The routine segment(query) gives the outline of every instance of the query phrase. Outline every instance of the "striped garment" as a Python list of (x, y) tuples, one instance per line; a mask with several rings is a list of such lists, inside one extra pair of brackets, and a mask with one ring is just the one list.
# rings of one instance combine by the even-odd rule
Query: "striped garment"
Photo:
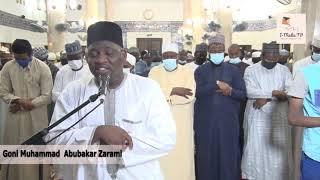
[[(249, 179), (264, 180), (268, 179), (277, 180), (287, 180), (291, 179), (292, 160), (291, 145), (291, 132), (287, 120), (288, 101), (280, 102), (275, 99), (272, 95), (272, 90), (287, 90), (292, 80), (291, 74), (286, 66), (278, 64), (272, 69), (268, 70), (261, 65), (261, 61), (247, 68), (245, 72), (244, 79), (246, 84), (248, 100), (244, 120), (244, 138), (245, 136), (244, 152), (241, 166), (244, 178)], [(257, 98), (263, 98), (272, 99), (260, 109), (254, 109), (253, 104)]]

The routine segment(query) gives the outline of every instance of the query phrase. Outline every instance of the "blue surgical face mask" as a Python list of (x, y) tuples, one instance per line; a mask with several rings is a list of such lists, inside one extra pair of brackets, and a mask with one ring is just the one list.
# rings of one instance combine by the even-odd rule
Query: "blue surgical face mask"
[(210, 53), (210, 59), (209, 60), (213, 63), (217, 65), (221, 64), (224, 60), (224, 53)]
[(16, 61), (20, 66), (24, 68), (27, 67), (30, 62), (30, 59), (16, 59)]
[(313, 52), (312, 57), (313, 60), (317, 62), (320, 62), (320, 53), (317, 53)]
[(174, 59), (164, 59), (163, 61), (163, 65), (166, 70), (168, 71), (172, 71), (176, 69), (177, 68), (177, 64), (176, 61), (178, 60)]
[(229, 63), (233, 64), (237, 64), (241, 62), (241, 61), (239, 57), (235, 58), (230, 58)]

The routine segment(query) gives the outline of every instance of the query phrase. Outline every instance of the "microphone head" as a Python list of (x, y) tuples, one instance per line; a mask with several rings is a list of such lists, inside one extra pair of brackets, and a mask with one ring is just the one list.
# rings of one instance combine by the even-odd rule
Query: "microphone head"
[(110, 75), (100, 75), (99, 78), (99, 82), (100, 86), (99, 90), (100, 94), (105, 94), (106, 87), (109, 85)]

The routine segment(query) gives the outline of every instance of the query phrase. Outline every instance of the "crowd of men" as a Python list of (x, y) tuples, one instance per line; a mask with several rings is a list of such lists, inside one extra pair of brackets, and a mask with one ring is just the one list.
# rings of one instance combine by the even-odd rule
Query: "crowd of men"
[[(103, 96), (104, 104), (87, 116), (85, 115), (100, 102), (93, 102), (50, 131), (45, 140), (54, 137), (84, 116), (84, 120), (50, 143), (68, 145), (109, 144), (123, 146), (124, 152), (119, 165), (106, 165), (107, 167), (95, 165), (54, 165), (54, 178), (61, 179), (99, 179), (188, 180), (238, 180), (242, 179), (259, 180), (292, 180), (298, 177), (304, 180), (320, 180), (320, 37), (315, 36), (311, 45), (312, 55), (293, 63), (288, 50), (283, 49), (275, 42), (263, 43), (261, 50), (250, 51), (241, 49), (237, 43), (225, 48), (225, 37), (219, 33), (209, 38), (207, 43), (197, 44), (193, 55), (188, 51), (180, 50), (176, 43), (165, 44), (162, 48), (162, 53), (134, 48), (124, 49), (121, 28), (115, 23), (105, 21), (95, 23), (88, 28), (87, 48), (84, 52), (78, 40), (65, 46), (65, 50), (59, 54), (58, 58), (43, 47), (32, 47), (28, 40), (18, 39), (12, 43), (11, 52), (3, 49), (0, 54), (0, 99), (1, 123), (4, 127), (3, 144), (12, 145), (21, 143), (36, 132), (55, 122), (80, 105), (101, 88), (103, 77), (107, 77), (107, 86)], [(2, 166), (1, 171), (2, 178), (11, 180), (28, 179), (39, 179), (39, 167), (35, 165), (15, 165), (9, 168)]]

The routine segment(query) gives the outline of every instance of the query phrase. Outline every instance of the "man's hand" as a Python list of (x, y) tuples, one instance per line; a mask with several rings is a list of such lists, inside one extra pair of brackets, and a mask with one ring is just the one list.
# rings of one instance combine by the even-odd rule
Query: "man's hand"
[(15, 113), (21, 110), (21, 108), (19, 104), (17, 103), (11, 103), (9, 109), (9, 110), (11, 113)]
[(266, 99), (256, 99), (256, 100), (253, 104), (254, 109), (260, 109), (269, 101)]
[(98, 126), (95, 131), (94, 134), (92, 141), (92, 144), (98, 141), (100, 141), (101, 144), (112, 145), (121, 145), (124, 151), (128, 146), (131, 150), (133, 148), (133, 144), (131, 136), (124, 130), (122, 128), (115, 126), (104, 125), (102, 126)]
[(217, 81), (217, 84), (219, 88), (216, 92), (220, 92), (225, 96), (231, 96), (232, 87), (228, 86), (230, 85), (222, 81)]
[(32, 101), (30, 98), (29, 100), (25, 99), (20, 99), (17, 101), (23, 109), (30, 111), (33, 109), (34, 109), (34, 104), (33, 106)]
[(187, 99), (189, 99), (188, 95), (189, 96), (192, 96), (193, 94), (191, 89), (180, 87), (177, 87), (173, 88), (170, 95), (175, 95), (179, 96), (184, 97)]
[(280, 101), (286, 101), (287, 99), (287, 94), (283, 91), (275, 90), (273, 91), (272, 92), (272, 96), (275, 97)]

